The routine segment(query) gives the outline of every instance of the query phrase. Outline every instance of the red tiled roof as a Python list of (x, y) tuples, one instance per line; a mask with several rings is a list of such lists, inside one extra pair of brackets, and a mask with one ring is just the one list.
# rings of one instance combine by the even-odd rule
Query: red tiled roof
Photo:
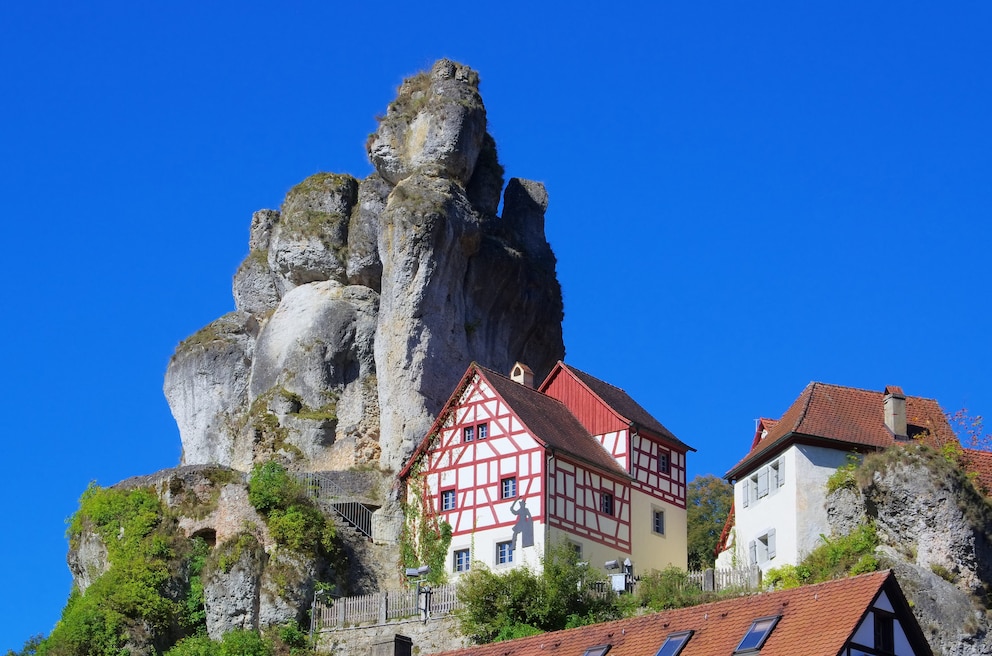
[(517, 415), (535, 438), (557, 451), (563, 452), (606, 471), (626, 477), (630, 477), (619, 464), (585, 428), (563, 403), (532, 388), (516, 382), (497, 372), (478, 366), (478, 370)]
[(616, 413), (628, 421), (669, 440), (675, 444), (691, 451), (696, 451), (680, 440), (622, 389), (597, 378), (562, 362), (561, 366), (575, 376)]
[(992, 491), (992, 453), (985, 451), (969, 449), (963, 449), (964, 470), (969, 474), (974, 474), (976, 486), (982, 493), (988, 496)]
[[(848, 387), (811, 382), (766, 436), (755, 444), (749, 453), (726, 474), (726, 478), (735, 478), (777, 452), (799, 436), (837, 443), (837, 448), (885, 448), (895, 444), (896, 440), (885, 424), (883, 399), (884, 393)], [(939, 444), (957, 440), (938, 403), (932, 399), (906, 396), (906, 411), (909, 437), (919, 437), (930, 443)], [(889, 386), (889, 391), (902, 390)]]
[(690, 630), (695, 631), (680, 656), (731, 655), (755, 619), (772, 616), (782, 616), (761, 649), (761, 656), (836, 656), (851, 637), (869, 607), (884, 587), (899, 614), (904, 627), (914, 642), (922, 642), (917, 653), (930, 653), (891, 571), (884, 571), (789, 590), (746, 596), (694, 607), (644, 615), (638, 617), (446, 652), (443, 656), (581, 656), (588, 647), (610, 644), (609, 656), (649, 656), (656, 653), (668, 634)]

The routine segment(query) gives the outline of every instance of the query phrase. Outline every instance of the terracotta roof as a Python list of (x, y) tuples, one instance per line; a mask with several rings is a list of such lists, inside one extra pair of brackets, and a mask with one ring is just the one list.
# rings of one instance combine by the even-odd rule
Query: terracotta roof
[(963, 454), (964, 468), (967, 473), (975, 476), (976, 487), (987, 496), (992, 492), (992, 453), (985, 451), (969, 449), (963, 449)]
[[(827, 442), (836, 442), (838, 448), (885, 448), (898, 443), (884, 423), (884, 393), (848, 387), (811, 382), (765, 437), (752, 446), (751, 451), (726, 474), (726, 478), (734, 478), (778, 452), (800, 436)], [(906, 412), (909, 437), (919, 437), (935, 445), (957, 440), (936, 400), (910, 396), (906, 396)], [(890, 391), (901, 392), (900, 388), (889, 386)]]
[(562, 367), (570, 372), (615, 412), (629, 422), (635, 424), (671, 441), (675, 444), (691, 451), (696, 451), (680, 440), (622, 389), (599, 379), (576, 368), (561, 362)]
[[(868, 608), (884, 587), (912, 640), (926, 644), (892, 573), (884, 571), (789, 590), (746, 596), (694, 607), (644, 615), (633, 618), (445, 652), (444, 656), (581, 656), (589, 647), (610, 644), (609, 656), (649, 656), (656, 653), (669, 633), (694, 630), (680, 656), (707, 656), (732, 654), (756, 618), (781, 616), (761, 650), (761, 656), (836, 656), (852, 636)], [(920, 655), (930, 653), (924, 646), (918, 646)]]
[(629, 475), (595, 438), (585, 428), (563, 403), (532, 388), (516, 382), (501, 374), (477, 365), (478, 370), (517, 415), (524, 424), (537, 439), (556, 451), (560, 451), (607, 471), (627, 478)]

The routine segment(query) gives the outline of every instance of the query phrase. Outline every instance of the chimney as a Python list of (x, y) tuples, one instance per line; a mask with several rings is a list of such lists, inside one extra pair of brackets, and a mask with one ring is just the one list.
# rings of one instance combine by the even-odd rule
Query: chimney
[(897, 386), (887, 386), (884, 391), (884, 411), (885, 425), (893, 434), (898, 439), (906, 439), (908, 436), (907, 430), (906, 397), (901, 388)]
[(530, 388), (534, 388), (534, 375), (532, 370), (526, 365), (516, 361), (511, 371), (510, 377), (513, 381)]

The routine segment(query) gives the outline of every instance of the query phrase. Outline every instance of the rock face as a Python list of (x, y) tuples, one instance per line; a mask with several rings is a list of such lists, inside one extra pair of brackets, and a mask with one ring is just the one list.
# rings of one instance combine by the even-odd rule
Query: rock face
[(956, 656), (971, 654), (992, 654), (992, 643), (989, 632), (992, 626), (983, 607), (992, 581), (992, 539), (988, 532), (992, 522), (992, 509), (965, 479), (960, 470), (933, 453), (906, 449), (901, 458), (874, 472), (870, 481), (857, 490), (840, 490), (828, 496), (827, 509), (833, 534), (845, 534), (866, 518), (873, 521), (883, 544), (880, 551), (884, 565), (895, 570), (900, 584), (914, 604), (914, 611), (935, 653)]
[(254, 463), (276, 457), (295, 469), (315, 471), (370, 466), (388, 472), (399, 470), (471, 360), (504, 372), (516, 361), (526, 362), (540, 378), (564, 355), (561, 328), (563, 309), (553, 253), (543, 233), (547, 195), (541, 183), (511, 179), (505, 188), (503, 216), (496, 214), (504, 182), (474, 70), (443, 59), (429, 71), (406, 80), (367, 145), (376, 172), (360, 182), (348, 175), (317, 173), (289, 191), (279, 211), (261, 210), (251, 218), (249, 254), (233, 278), (236, 311), (212, 323), (179, 345), (169, 364), (164, 389), (183, 441), (183, 464), (217, 463), (245, 471)]

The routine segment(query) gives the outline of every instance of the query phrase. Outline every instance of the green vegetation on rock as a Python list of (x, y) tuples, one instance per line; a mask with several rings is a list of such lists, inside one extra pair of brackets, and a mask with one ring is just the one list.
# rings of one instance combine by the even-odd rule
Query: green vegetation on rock
[(77, 549), (85, 530), (95, 533), (107, 549), (109, 569), (95, 580), (83, 594), (74, 589), (57, 625), (49, 636), (37, 645), (36, 654), (75, 656), (81, 655), (120, 656), (136, 635), (145, 635), (154, 641), (169, 644), (179, 637), (199, 630), (203, 625), (202, 584), (198, 581), (205, 551), (203, 541), (186, 539), (176, 525), (176, 520), (151, 489), (107, 489), (92, 485), (82, 495), (79, 509), (71, 519), (67, 533), (72, 546)]

